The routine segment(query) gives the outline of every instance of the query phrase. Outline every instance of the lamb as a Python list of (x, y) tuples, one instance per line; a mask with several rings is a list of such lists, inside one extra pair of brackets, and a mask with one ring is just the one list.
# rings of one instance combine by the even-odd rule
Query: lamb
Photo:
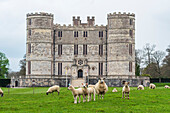
[(46, 95), (48, 95), (48, 93), (52, 93), (53, 95), (53, 92), (56, 92), (54, 91), (58, 92), (58, 96), (60, 92), (60, 87), (57, 85), (55, 85), (51, 87), (47, 90)]
[(143, 85), (139, 85), (137, 88), (137, 90), (144, 90), (144, 86)]
[(91, 96), (93, 93), (94, 102), (95, 100), (95, 91), (94, 86), (90, 86), (89, 88), (88, 83), (84, 84), (83, 85), (83, 89), (84, 87), (83, 91), (84, 95), (84, 99), (86, 99), (86, 95), (88, 95), (88, 103), (89, 101), (89, 97), (91, 102), (91, 99), (92, 96)]
[[(80, 96), (83, 95), (84, 98), (83, 88), (80, 88), (76, 89), (71, 85), (67, 88), (72, 91), (73, 96), (74, 100), (74, 103), (77, 104), (77, 98), (79, 95), (79, 104), (81, 100), (81, 98)], [(83, 97), (83, 101), (84, 103), (84, 99)]]
[(2, 98), (4, 94), (1, 88), (0, 87), (0, 92)]
[(130, 87), (128, 86), (129, 82), (123, 81), (124, 86), (122, 90), (122, 98), (123, 100), (125, 94), (125, 98), (126, 100), (127, 95), (129, 100)]
[(155, 89), (156, 87), (152, 82), (149, 87), (151, 89)]
[[(98, 94), (98, 99), (100, 97), (101, 98), (102, 97), (103, 100), (105, 93), (108, 91), (108, 86), (106, 84), (104, 80), (105, 78), (99, 78), (99, 81), (96, 83), (96, 85), (95, 85), (96, 94)], [(100, 96), (101, 96), (101, 97)]]
[(118, 92), (116, 88), (115, 88), (111, 91), (114, 92)]
[(170, 87), (167, 85), (165, 85), (165, 89), (166, 88), (170, 89)]

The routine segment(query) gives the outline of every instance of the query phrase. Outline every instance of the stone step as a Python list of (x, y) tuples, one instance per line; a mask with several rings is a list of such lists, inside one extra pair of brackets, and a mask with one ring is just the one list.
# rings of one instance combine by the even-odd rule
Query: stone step
[(83, 85), (81, 84), (86, 82), (85, 81), (84, 79), (74, 79), (76, 80), (72, 80), (72, 84), (71, 85), (75, 87), (82, 87)]

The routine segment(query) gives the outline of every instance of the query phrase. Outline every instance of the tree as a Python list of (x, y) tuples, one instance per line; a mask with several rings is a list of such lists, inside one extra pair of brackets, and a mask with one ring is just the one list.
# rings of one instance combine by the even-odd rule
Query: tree
[(149, 63), (145, 69), (144, 67), (143, 74), (148, 74), (153, 78), (158, 78), (159, 76), (160, 75), (156, 72), (157, 68), (157, 64), (155, 63), (150, 63), (150, 65)]
[(165, 55), (166, 54), (162, 51), (155, 51), (153, 54), (154, 61), (156, 65), (156, 69), (155, 70), (159, 75), (159, 82), (161, 82), (161, 75), (162, 77), (161, 68), (161, 64), (162, 60)]
[(145, 64), (146, 66), (153, 62), (153, 56), (152, 56), (155, 50), (156, 45), (151, 45), (148, 43), (144, 46), (143, 50), (144, 54), (143, 54), (145, 58)]
[(26, 75), (26, 53), (21, 61), (20, 59), (20, 68), (19, 75)]
[(143, 56), (142, 58), (143, 55), (142, 50), (138, 49), (139, 50), (135, 50), (135, 74), (136, 76), (140, 76), (140, 70), (141, 64), (143, 61)]
[(6, 76), (8, 74), (9, 66), (9, 61), (5, 55), (5, 54), (0, 52), (0, 78), (5, 78), (5, 74)]
[(170, 78), (170, 44), (166, 50), (168, 53), (167, 57), (166, 55), (163, 61), (162, 71), (162, 75), (164, 75), (164, 77)]

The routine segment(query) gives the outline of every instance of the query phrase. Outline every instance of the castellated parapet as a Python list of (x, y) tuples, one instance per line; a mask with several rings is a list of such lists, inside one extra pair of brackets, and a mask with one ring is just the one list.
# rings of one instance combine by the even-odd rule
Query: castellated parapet
[[(34, 80), (36, 81), (36, 86), (50, 86), (56, 84), (61, 86), (65, 86), (70, 83), (74, 86), (80, 86), (83, 81), (83, 83), (87, 82), (90, 84), (96, 84), (98, 77), (106, 77), (106, 82), (108, 86), (121, 86), (121, 82), (124, 80), (130, 81), (130, 86), (136, 86), (142, 83), (147, 86), (150, 78), (135, 77), (135, 14), (131, 13), (111, 13), (107, 15), (107, 25), (99, 25), (95, 24), (95, 17), (93, 16), (91, 17), (87, 16), (87, 22), (82, 24), (80, 16), (73, 16), (72, 20), (73, 24), (65, 25), (60, 25), (59, 23), (53, 24), (53, 14), (51, 14), (40, 12), (42, 13), (35, 13), (27, 14), (27, 23), (26, 64), (26, 78), (19, 81), (19, 86), (31, 86), (31, 81)], [(13, 83), (15, 83), (13, 78)]]

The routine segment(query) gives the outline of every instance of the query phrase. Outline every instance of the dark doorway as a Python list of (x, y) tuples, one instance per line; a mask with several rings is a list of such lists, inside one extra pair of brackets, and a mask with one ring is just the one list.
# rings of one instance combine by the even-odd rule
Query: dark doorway
[(15, 87), (18, 87), (18, 81), (15, 81)]
[(80, 70), (78, 70), (78, 78), (83, 78), (83, 72), (80, 68)]

